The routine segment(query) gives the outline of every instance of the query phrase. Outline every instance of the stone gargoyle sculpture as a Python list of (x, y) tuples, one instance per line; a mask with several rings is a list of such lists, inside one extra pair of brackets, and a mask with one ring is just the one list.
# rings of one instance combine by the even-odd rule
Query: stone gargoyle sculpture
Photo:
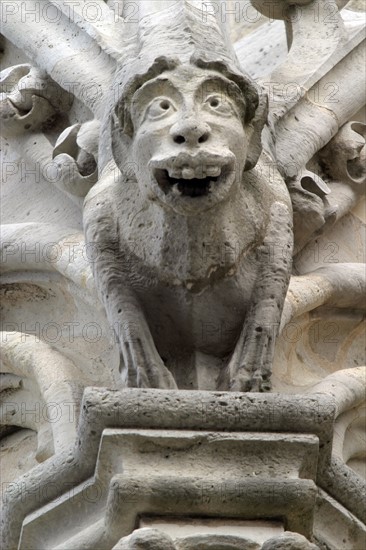
[[(186, 4), (181, 11), (158, 25), (165, 25), (163, 43), (156, 40), (157, 23), (146, 18), (135, 55), (117, 74), (111, 102), (101, 135), (104, 151), (112, 150), (108, 165), (105, 152), (100, 167), (100, 179), (87, 196), (84, 205), (84, 224), (87, 243), (95, 245), (97, 251), (92, 264), (94, 276), (110, 322), (118, 335), (122, 358), (121, 367), (122, 377), (128, 387), (177, 388), (200, 388), (199, 370), (207, 355), (212, 365), (219, 365), (213, 373), (216, 389), (237, 391), (269, 391), (274, 346), (291, 271), (292, 245), (292, 216), (291, 203), (285, 183), (262, 148), (261, 135), (266, 119), (266, 98), (240, 69), (221, 29), (215, 21), (213, 26), (205, 27), (193, 8)], [(110, 169), (113, 158), (119, 172)]]

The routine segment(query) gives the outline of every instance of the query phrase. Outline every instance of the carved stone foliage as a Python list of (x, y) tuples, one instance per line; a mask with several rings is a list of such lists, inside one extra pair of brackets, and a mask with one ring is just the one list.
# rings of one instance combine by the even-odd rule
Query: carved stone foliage
[(98, 178), (97, 164), (98, 154), (99, 122), (95, 120), (81, 124), (75, 124), (65, 129), (58, 138), (53, 151), (53, 158), (55, 162), (55, 170), (61, 172), (58, 175), (65, 189), (72, 194), (84, 198), (92, 186), (97, 182)]
[(34, 132), (38, 130), (44, 130), (53, 123), (57, 113), (66, 111), (69, 106), (70, 97), (63, 91), (61, 87), (50, 79), (46, 72), (27, 64), (21, 64), (4, 70), (1, 74), (0, 90), (1, 94), (0, 115), (2, 122), (2, 134), (7, 137), (18, 136), (28, 132)]
[(361, 195), (362, 191), (362, 187), (366, 182), (366, 171), (365, 167), (366, 157), (366, 124), (354, 121), (344, 125), (335, 137), (331, 140), (320, 154), (321, 158), (325, 165), (327, 171), (333, 179), (351, 184)]

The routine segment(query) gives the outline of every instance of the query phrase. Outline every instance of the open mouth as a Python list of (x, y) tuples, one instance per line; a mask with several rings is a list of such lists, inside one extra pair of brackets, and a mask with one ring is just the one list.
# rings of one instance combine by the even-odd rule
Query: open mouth
[(161, 189), (166, 194), (172, 191), (181, 195), (193, 198), (207, 196), (215, 186), (219, 185), (222, 180), (227, 178), (228, 167), (214, 166), (204, 167), (200, 166), (195, 168), (191, 167), (185, 167), (181, 169), (163, 169), (159, 168), (154, 171), (154, 176)]

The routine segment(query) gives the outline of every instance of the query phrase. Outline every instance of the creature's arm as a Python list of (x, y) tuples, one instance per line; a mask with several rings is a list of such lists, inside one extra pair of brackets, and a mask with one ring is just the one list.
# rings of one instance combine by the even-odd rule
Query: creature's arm
[(107, 193), (102, 193), (86, 199), (84, 210), (85, 241), (94, 245), (95, 257), (92, 263), (92, 267), (97, 289), (106, 309), (108, 319), (118, 338), (122, 359), (120, 369), (122, 377), (128, 387), (176, 388), (176, 384), (172, 375), (165, 366), (157, 351), (142, 309), (133, 291), (128, 283), (126, 275), (126, 264), (128, 256), (121, 250), (121, 245), (118, 233), (118, 225), (117, 218), (114, 212), (114, 206)]
[(277, 202), (271, 206), (270, 220), (266, 236), (262, 244), (257, 250), (257, 257), (259, 264), (259, 272), (252, 296), (250, 309), (246, 317), (242, 331), (224, 376), (220, 384), (220, 389), (229, 389), (233, 391), (268, 391), (270, 387), (270, 380), (275, 342), (278, 333), (282, 310), (291, 274), (293, 237), (291, 213), (285, 204)]

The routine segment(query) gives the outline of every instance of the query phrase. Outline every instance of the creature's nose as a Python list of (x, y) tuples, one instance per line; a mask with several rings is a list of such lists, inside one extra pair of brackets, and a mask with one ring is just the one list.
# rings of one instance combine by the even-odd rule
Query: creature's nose
[(192, 116), (183, 118), (175, 123), (171, 128), (170, 133), (174, 142), (178, 144), (185, 144), (191, 146), (195, 146), (205, 142), (209, 139), (210, 133), (210, 128), (208, 124), (203, 121), (198, 120)]

